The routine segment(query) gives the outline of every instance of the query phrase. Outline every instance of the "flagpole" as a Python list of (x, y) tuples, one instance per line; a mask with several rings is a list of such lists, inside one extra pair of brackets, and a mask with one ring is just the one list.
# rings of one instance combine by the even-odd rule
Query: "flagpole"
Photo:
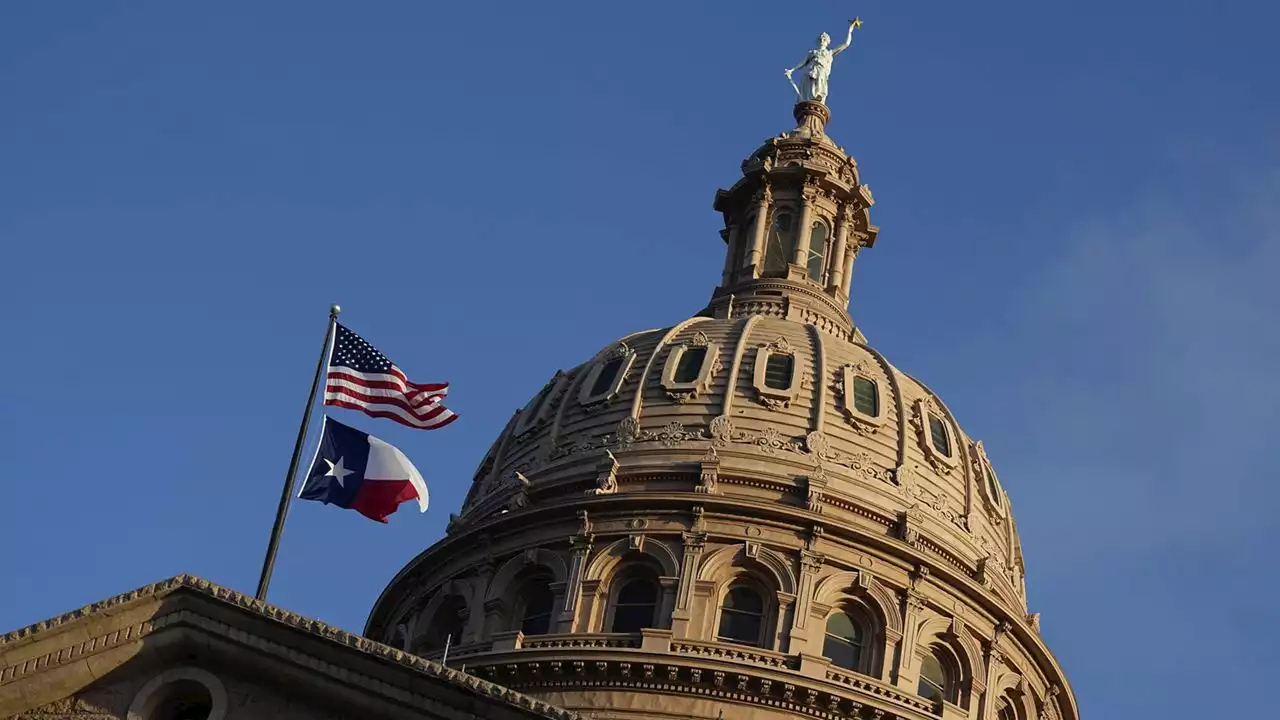
[(256, 595), (257, 600), (265, 602), (280, 538), (287, 514), (292, 494), (292, 490), (308, 428), (315, 397), (328, 360), (338, 316), (341, 309), (337, 304), (331, 306), (323, 347), (310, 390), (289, 467), (284, 484), (261, 573)]

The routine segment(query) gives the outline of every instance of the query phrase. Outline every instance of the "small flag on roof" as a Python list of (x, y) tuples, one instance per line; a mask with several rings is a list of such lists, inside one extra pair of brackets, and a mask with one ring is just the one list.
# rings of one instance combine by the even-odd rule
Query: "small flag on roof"
[(421, 512), (425, 512), (428, 505), (428, 492), (422, 476), (401, 450), (390, 444), (366, 433), (326, 417), (323, 421), (319, 446), (299, 497), (354, 510), (374, 520), (385, 523), (388, 516), (396, 511), (401, 503), (416, 499)]
[(329, 358), (324, 399), (324, 404), (358, 410), (373, 417), (388, 418), (410, 427), (422, 429), (438, 429), (456, 420), (457, 415), (442, 405), (449, 388), (448, 383), (421, 384), (410, 382), (402, 371), (383, 354), (357, 334), (336, 322), (336, 332)]

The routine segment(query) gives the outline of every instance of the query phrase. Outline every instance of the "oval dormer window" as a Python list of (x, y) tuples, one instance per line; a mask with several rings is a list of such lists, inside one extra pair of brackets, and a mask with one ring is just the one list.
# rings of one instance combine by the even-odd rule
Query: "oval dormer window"
[(616, 396), (626, 379), (631, 366), (635, 358), (635, 352), (625, 344), (620, 343), (600, 359), (587, 373), (582, 383), (578, 399), (580, 404), (593, 409), (606, 404)]
[(854, 406), (857, 412), (869, 417), (878, 417), (880, 413), (879, 390), (876, 382), (856, 374), (853, 379), (853, 390)]
[(767, 388), (774, 390), (786, 391), (791, 389), (795, 363), (794, 356), (790, 354), (770, 353), (765, 363), (764, 383)]
[(692, 383), (698, 381), (707, 353), (707, 347), (689, 347), (682, 350), (678, 359), (673, 377), (675, 383)]
[(622, 367), (624, 358), (614, 358), (605, 363), (601, 368), (592, 385), (590, 391), (590, 396), (596, 396), (605, 394), (609, 392)]
[(952, 452), (949, 434), (945, 424), (941, 418), (933, 414), (929, 414), (928, 419), (930, 437), (934, 450), (943, 456), (948, 458), (952, 457)]

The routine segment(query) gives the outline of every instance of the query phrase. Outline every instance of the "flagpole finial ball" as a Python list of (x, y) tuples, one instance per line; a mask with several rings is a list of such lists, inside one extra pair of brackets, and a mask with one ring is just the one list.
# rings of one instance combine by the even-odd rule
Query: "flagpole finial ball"
[(341, 307), (337, 304), (333, 304), (330, 309), (330, 313), (333, 317), (339, 315), (341, 311)]

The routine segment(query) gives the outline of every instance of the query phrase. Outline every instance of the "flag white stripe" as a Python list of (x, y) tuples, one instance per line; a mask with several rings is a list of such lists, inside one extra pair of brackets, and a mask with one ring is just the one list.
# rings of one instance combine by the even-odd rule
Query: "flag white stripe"
[(339, 392), (335, 393), (326, 392), (325, 397), (326, 402), (331, 399), (338, 401), (355, 405), (368, 412), (384, 412), (395, 415), (408, 425), (420, 428), (431, 428), (441, 425), (456, 415), (447, 409), (429, 419), (422, 419), (414, 415), (399, 405), (366, 402)]
[(448, 383), (439, 383), (443, 388), (433, 391), (428, 391), (412, 386), (396, 375), (383, 373), (365, 373), (357, 371), (347, 366), (337, 365), (331, 365), (328, 370), (330, 377), (335, 373), (339, 373), (370, 382), (379, 382), (390, 383), (402, 388), (406, 394), (412, 394), (428, 392), (443, 395), (448, 395)]
[(397, 399), (401, 399), (413, 406), (419, 412), (425, 412), (440, 404), (440, 399), (433, 403), (427, 403), (428, 398), (437, 397), (443, 399), (445, 393), (416, 393), (412, 396), (408, 396), (404, 393), (398, 390), (370, 387), (345, 379), (331, 377), (327, 379), (326, 394), (330, 392), (327, 388), (332, 387), (338, 387), (350, 389), (364, 395)]
[(407, 479), (416, 491), (420, 512), (426, 512), (428, 505), (428, 492), (424, 479), (414, 465), (399, 448), (369, 434), (368, 439), (370, 450), (365, 472), (365, 480), (398, 480)]

